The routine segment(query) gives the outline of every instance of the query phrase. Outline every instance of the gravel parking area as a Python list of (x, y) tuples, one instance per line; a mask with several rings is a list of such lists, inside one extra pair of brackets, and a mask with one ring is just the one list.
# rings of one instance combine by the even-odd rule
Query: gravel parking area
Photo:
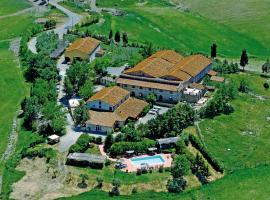
[[(139, 119), (136, 123), (136, 125), (142, 124), (146, 124), (148, 121), (157, 117), (157, 114), (154, 115), (154, 114), (147, 113), (144, 117), (140, 118)], [(160, 108), (159, 114), (163, 114), (167, 112), (169, 109), (168, 107), (159, 106)]]

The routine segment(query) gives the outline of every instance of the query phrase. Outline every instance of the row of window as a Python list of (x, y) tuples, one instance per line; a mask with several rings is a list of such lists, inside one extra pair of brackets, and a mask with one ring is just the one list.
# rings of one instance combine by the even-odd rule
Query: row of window
[[(151, 88), (144, 88), (140, 86), (140, 87), (137, 88), (141, 89), (148, 89), (149, 91), (153, 91), (153, 89)], [(124, 88), (128, 87), (128, 85), (124, 84), (123, 85)], [(165, 90), (159, 89), (159, 92), (163, 92)], [(134, 86), (134, 85), (130, 87), (132, 87), (134, 89), (138, 87)], [(170, 90), (170, 94), (173, 94), (172, 90), (171, 92)]]

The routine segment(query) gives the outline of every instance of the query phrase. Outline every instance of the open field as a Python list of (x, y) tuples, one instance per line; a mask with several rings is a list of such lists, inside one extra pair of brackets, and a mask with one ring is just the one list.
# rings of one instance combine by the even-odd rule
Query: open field
[[(145, 193), (141, 193), (129, 196), (114, 197), (114, 199), (124, 200), (144, 200), (153, 199), (160, 200), (158, 199), (177, 200), (210, 199), (216, 199), (220, 200), (235, 199), (244, 200), (252, 198), (253, 199), (268, 199), (270, 190), (268, 186), (270, 184), (270, 180), (268, 175), (270, 168), (268, 167), (257, 167), (259, 168), (251, 169), (239, 170), (211, 184), (202, 187), (196, 190), (191, 191), (182, 193), (178, 195), (167, 193), (157, 193), (150, 191)], [(60, 199), (77, 200), (95, 199), (102, 200), (111, 199), (107, 193), (96, 190), (92, 190), (94, 191), (87, 192), (77, 196), (66, 198), (62, 198)]]
[(17, 11), (30, 7), (30, 3), (26, 0), (1, 0), (0, 3), (0, 16), (1, 16), (17, 12)]
[(0, 155), (2, 155), (4, 151), (7, 144), (7, 140), (9, 132), (10, 132), (13, 118), (17, 114), (15, 114), (18, 109), (20, 102), (25, 95), (27, 90), (26, 89), (26, 84), (25, 84), (21, 70), (17, 67), (18, 63), (15, 60), (15, 58), (12, 53), (8, 50), (9, 46), (9, 42), (0, 42), (0, 75), (1, 73), (0, 82), (0, 98), (1, 102), (0, 111), (1, 115), (0, 116), (0, 125), (1, 123), (0, 130), (1, 137), (0, 144)]
[(209, 53), (211, 44), (215, 41), (219, 46), (219, 55), (225, 57), (239, 57), (242, 49), (245, 48), (249, 50), (250, 55), (263, 58), (267, 57), (270, 53), (269, 49), (258, 40), (245, 33), (241, 33), (236, 30), (210, 19), (191, 13), (179, 10), (164, 1), (159, 2), (154, 0), (140, 4), (135, 0), (124, 1), (108, 0), (103, 1), (99, 0), (98, 2), (98, 6), (103, 7), (112, 7), (124, 10), (126, 15), (119, 17), (104, 15), (105, 23), (96, 25), (90, 27), (90, 31), (108, 35), (109, 31), (111, 28), (115, 31), (127, 32), (131, 42), (138, 42), (151, 41), (156, 45), (165, 48), (170, 48), (180, 50), (178, 51), (187, 53), (194, 52), (198, 52)]
[(183, 2), (183, 4), (190, 8), (191, 11), (210, 19), (212, 19), (223, 24), (232, 28), (236, 31), (243, 33), (252, 37), (260, 41), (262, 45), (269, 48), (270, 37), (269, 33), (270, 29), (270, 24), (266, 22), (270, 21), (270, 15), (269, 11), (270, 7), (270, 3), (269, 0), (259, 0), (261, 1), (253, 0), (241, 0), (235, 1), (225, 0), (221, 1), (215, 0), (202, 1), (198, 0), (173, 0), (179, 2)]
[(0, 29), (0, 41), (13, 38), (18, 37), (23, 33), (23, 31), (27, 29), (27, 27), (33, 23), (34, 19), (30, 14), (22, 14), (24, 15), (10, 17), (6, 18), (0, 19), (0, 27), (4, 27)]
[[(206, 119), (199, 124), (201, 129), (204, 141), (209, 149), (215, 157), (224, 163), (226, 168), (229, 169), (242, 168), (255, 165), (259, 163), (263, 163), (266, 161), (270, 161), (268, 153), (270, 150), (270, 137), (269, 133), (270, 123), (267, 119), (270, 115), (270, 91), (263, 88), (263, 83), (270, 81), (269, 79), (263, 78), (258, 75), (250, 74), (236, 74), (228, 76), (239, 84), (240, 80), (245, 79), (248, 83), (252, 94), (240, 94), (238, 98), (232, 102), (235, 112), (229, 115), (223, 115), (216, 117), (213, 119)], [(259, 97), (255, 97), (255, 95), (262, 96), (269, 99), (260, 100)]]

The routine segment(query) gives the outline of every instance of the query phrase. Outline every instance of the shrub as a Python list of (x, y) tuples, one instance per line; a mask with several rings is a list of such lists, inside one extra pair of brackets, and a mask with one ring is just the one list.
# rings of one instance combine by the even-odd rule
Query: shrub
[(160, 166), (158, 170), (160, 172), (158, 173), (163, 173), (164, 171), (164, 167), (162, 166)]
[(132, 194), (136, 194), (138, 191), (136, 187), (135, 186), (132, 190)]
[(86, 134), (82, 134), (78, 139), (76, 143), (70, 147), (69, 152), (69, 153), (73, 153), (75, 152), (80, 153), (78, 152), (82, 153), (86, 151), (89, 147), (89, 143), (91, 138), (90, 136)]
[(96, 188), (97, 187), (98, 188), (102, 188), (103, 184), (103, 180), (104, 181), (102, 177), (98, 177), (96, 178), (97, 184)]
[(204, 145), (198, 140), (196, 136), (192, 135), (189, 135), (189, 139), (191, 143), (196, 149), (200, 151), (200, 152), (208, 162), (215, 170), (220, 172), (222, 173), (224, 172), (224, 168), (223, 167), (210, 153), (211, 152), (208, 152)]
[(269, 89), (269, 83), (264, 83), (263, 86), (265, 89)]
[(168, 192), (173, 193), (178, 193), (184, 190), (187, 184), (187, 181), (183, 178), (175, 178), (177, 179), (170, 180), (168, 181), (167, 186)]
[(135, 173), (139, 176), (142, 175), (142, 170), (139, 168), (137, 168), (137, 172)]

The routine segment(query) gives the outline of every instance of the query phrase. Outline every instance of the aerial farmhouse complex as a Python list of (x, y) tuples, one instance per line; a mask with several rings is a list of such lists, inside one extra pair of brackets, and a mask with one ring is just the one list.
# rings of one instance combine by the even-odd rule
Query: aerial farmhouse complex
[(100, 46), (101, 42), (98, 40), (93, 38), (87, 37), (85, 38), (81, 38), (72, 43), (66, 50), (65, 53), (65, 59), (66, 61), (81, 60), (85, 60), (91, 62), (95, 59), (97, 53), (101, 50)]
[(152, 93), (157, 96), (157, 100), (161, 102), (172, 103), (176, 103), (181, 100), (183, 100), (183, 94), (186, 88), (193, 87), (193, 93), (190, 89), (190, 93), (186, 93), (186, 98), (189, 94), (192, 96), (201, 96), (202, 91), (200, 91), (192, 86), (193, 83), (197, 83), (202, 80), (203, 77), (206, 76), (211, 69), (211, 60), (202, 55), (192, 55), (184, 57), (172, 50), (164, 50), (156, 53), (141, 62), (134, 67), (129, 69), (125, 70), (117, 80), (117, 84), (121, 87), (130, 91), (131, 95), (139, 98), (143, 98)]
[(105, 133), (109, 132), (119, 127), (123, 126), (128, 119), (137, 119), (140, 114), (143, 110), (148, 104), (145, 101), (130, 97), (130, 92), (121, 88), (117, 86), (113, 86), (115, 87), (105, 88), (94, 95), (86, 102), (86, 106), (88, 110), (90, 119), (86, 122), (88, 130), (92, 132)]

